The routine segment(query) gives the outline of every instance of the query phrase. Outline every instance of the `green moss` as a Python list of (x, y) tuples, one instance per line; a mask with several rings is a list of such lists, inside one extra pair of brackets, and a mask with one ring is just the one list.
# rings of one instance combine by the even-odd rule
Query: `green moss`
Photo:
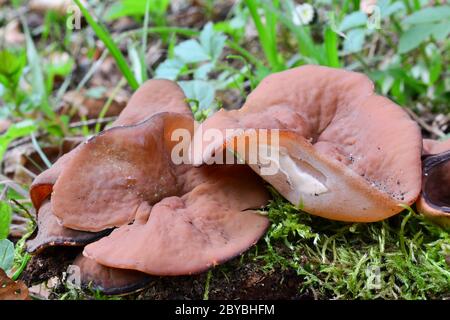
[(299, 210), (275, 193), (274, 198), (265, 212), (273, 222), (265, 238), (266, 248), (259, 248), (259, 253), (254, 258), (263, 260), (264, 269), (294, 269), (304, 280), (299, 290), (304, 291), (308, 290), (318, 298), (358, 299), (420, 299), (439, 298), (450, 295), (450, 268), (446, 262), (446, 256), (450, 256), (450, 237), (447, 232), (432, 224), (409, 208), (400, 214), (382, 222), (364, 224), (360, 223), (343, 223), (312, 216)]

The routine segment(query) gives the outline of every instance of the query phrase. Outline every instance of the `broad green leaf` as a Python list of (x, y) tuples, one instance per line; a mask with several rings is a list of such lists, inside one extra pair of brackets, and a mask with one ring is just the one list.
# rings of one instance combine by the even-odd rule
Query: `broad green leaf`
[(346, 37), (344, 41), (343, 47), (344, 53), (349, 54), (349, 53), (353, 53), (361, 51), (363, 47), (365, 36), (365, 29), (359, 28), (357, 29), (353, 29), (346, 33)]
[(423, 41), (427, 40), (432, 33), (434, 24), (419, 24), (421, 25), (416, 25), (412, 27), (403, 33), (400, 38), (399, 43), (399, 53), (405, 53), (410, 51), (418, 47)]
[(432, 30), (432, 36), (438, 41), (442, 41), (447, 38), (450, 33), (450, 23), (448, 20), (447, 22), (443, 22), (438, 24), (433, 25)]
[(212, 71), (214, 67), (214, 64), (212, 63), (206, 63), (197, 68), (196, 69), (194, 73), (194, 79), (197, 80), (207, 80), (208, 73)]
[(182, 61), (175, 59), (168, 59), (159, 65), (155, 71), (155, 78), (173, 80), (175, 80), (178, 76), (185, 65)]
[(339, 27), (339, 30), (343, 32), (352, 28), (364, 26), (367, 22), (367, 15), (361, 11), (356, 11), (344, 17)]
[(8, 129), (4, 134), (0, 136), (0, 163), (3, 158), (3, 156), (9, 144), (14, 140), (21, 137), (29, 135), (37, 129), (37, 127), (32, 120), (26, 120), (21, 122), (11, 125)]
[(187, 98), (191, 100), (197, 100), (199, 103), (199, 110), (205, 110), (209, 109), (214, 108), (213, 104), (215, 96), (215, 88), (210, 82), (198, 80), (191, 81), (180, 81), (179, 84), (183, 90)]
[(191, 39), (192, 40), (187, 40), (180, 43), (174, 48), (174, 56), (185, 63), (196, 63), (206, 61), (208, 61), (210, 58), (208, 54), (198, 41)]
[(432, 22), (442, 21), (446, 21), (450, 20), (450, 6), (444, 5), (445, 6), (428, 7), (416, 12), (404, 19), (403, 23), (410, 24), (424, 24)]
[(379, 7), (381, 18), (386, 18), (395, 13), (404, 13), (406, 10), (404, 3), (400, 1), (396, 1), (392, 3), (389, 3), (392, 1), (388, 0), (377, 1), (377, 6)]
[(9, 233), (9, 229), (11, 221), (12, 213), (11, 207), (5, 202), (4, 201), (0, 201), (0, 240), (7, 238), (7, 237)]
[(200, 43), (204, 49), (204, 50), (210, 57), (214, 61), (218, 59), (223, 50), (226, 40), (226, 36), (219, 32), (214, 31), (213, 24), (210, 22), (205, 25), (202, 31), (199, 38), (200, 39)]
[(22, 52), (18, 53), (15, 53), (5, 50), (0, 51), (0, 80), (6, 87), (11, 88), (16, 87), (19, 81), (22, 74), (22, 71), (25, 65), (26, 61), (26, 56)]
[(14, 259), (14, 246), (12, 242), (7, 239), (2, 239), (4, 240), (0, 240), (0, 269), (2, 269), (6, 272), (12, 268), (13, 267)]

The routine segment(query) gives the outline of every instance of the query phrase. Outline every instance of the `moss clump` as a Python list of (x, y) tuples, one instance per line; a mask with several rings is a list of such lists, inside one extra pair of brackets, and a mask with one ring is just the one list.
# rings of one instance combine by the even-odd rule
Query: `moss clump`
[(264, 211), (273, 222), (265, 238), (267, 246), (264, 250), (260, 247), (259, 253), (254, 258), (263, 260), (265, 269), (293, 269), (305, 279), (299, 290), (308, 291), (319, 298), (354, 299), (424, 299), (441, 298), (450, 295), (450, 268), (445, 259), (450, 255), (450, 238), (449, 233), (432, 224), (409, 208), (400, 214), (381, 222), (364, 224), (360, 223), (341, 223), (312, 216), (299, 210), (274, 193), (274, 199)]

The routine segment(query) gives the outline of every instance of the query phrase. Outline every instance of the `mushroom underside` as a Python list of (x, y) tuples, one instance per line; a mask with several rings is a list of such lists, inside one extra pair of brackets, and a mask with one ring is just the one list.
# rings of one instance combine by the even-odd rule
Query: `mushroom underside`
[(450, 182), (450, 139), (443, 141), (424, 140), (424, 144), (422, 192), (416, 204), (418, 211), (438, 224), (450, 229), (450, 190), (449, 186)]

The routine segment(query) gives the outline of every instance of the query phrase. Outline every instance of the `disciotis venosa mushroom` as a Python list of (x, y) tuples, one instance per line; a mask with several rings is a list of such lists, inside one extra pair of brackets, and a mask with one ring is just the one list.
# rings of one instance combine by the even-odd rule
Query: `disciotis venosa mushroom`
[[(194, 132), (194, 120), (183, 93), (172, 81), (150, 80), (137, 91), (112, 127), (89, 140), (61, 158), (53, 167), (37, 177), (31, 188), (31, 198), (38, 213), (38, 229), (36, 237), (29, 241), (28, 250), (36, 252), (51, 246), (85, 246), (82, 254), (73, 263), (81, 269), (82, 282), (111, 294), (130, 292), (146, 285), (151, 275), (166, 276), (187, 275), (200, 272), (237, 256), (258, 241), (268, 226), (268, 219), (256, 211), (268, 203), (269, 195), (261, 177), (290, 201), (309, 213), (336, 220), (366, 222), (381, 220), (402, 211), (400, 204), (412, 205), (420, 193), (422, 141), (419, 128), (402, 109), (387, 99), (374, 94), (372, 81), (358, 73), (315, 66), (306, 66), (268, 76), (249, 97), (241, 111), (218, 111)], [(231, 144), (232, 140), (253, 135), (264, 129), (279, 129), (279, 142), (258, 140), (257, 159), (272, 162), (277, 170), (274, 175), (264, 175), (258, 163), (249, 163), (248, 144)], [(172, 140), (172, 134), (180, 127), (195, 136), (187, 155), (198, 159), (197, 151), (201, 149), (200, 162), (175, 164), (170, 156), (177, 142)], [(199, 133), (211, 129), (221, 132), (235, 128), (243, 129), (240, 134), (208, 144)], [(210, 164), (210, 159), (222, 153), (235, 154), (249, 164)], [(274, 151), (280, 155), (274, 162), (270, 156)]]
[[(268, 203), (269, 194), (261, 180), (249, 167), (240, 165), (216, 165), (197, 168), (187, 164), (175, 165), (171, 160), (171, 151), (175, 143), (171, 138), (173, 131), (182, 128), (193, 134), (194, 120), (181, 89), (173, 82), (162, 80), (150, 80), (137, 91), (112, 128), (100, 133), (61, 158), (53, 167), (37, 177), (31, 188), (31, 197), (38, 212), (38, 228), (36, 236), (28, 242), (28, 251), (39, 252), (51, 246), (83, 246), (90, 242), (84, 249), (83, 256), (79, 256), (74, 264), (81, 269), (82, 283), (86, 285), (91, 281), (93, 286), (109, 294), (118, 294), (138, 289), (147, 284), (149, 275), (180, 275), (197, 273), (230, 259), (246, 250), (260, 238), (268, 227), (268, 219), (255, 211)], [(105, 236), (112, 228), (116, 228), (109, 236)]]

